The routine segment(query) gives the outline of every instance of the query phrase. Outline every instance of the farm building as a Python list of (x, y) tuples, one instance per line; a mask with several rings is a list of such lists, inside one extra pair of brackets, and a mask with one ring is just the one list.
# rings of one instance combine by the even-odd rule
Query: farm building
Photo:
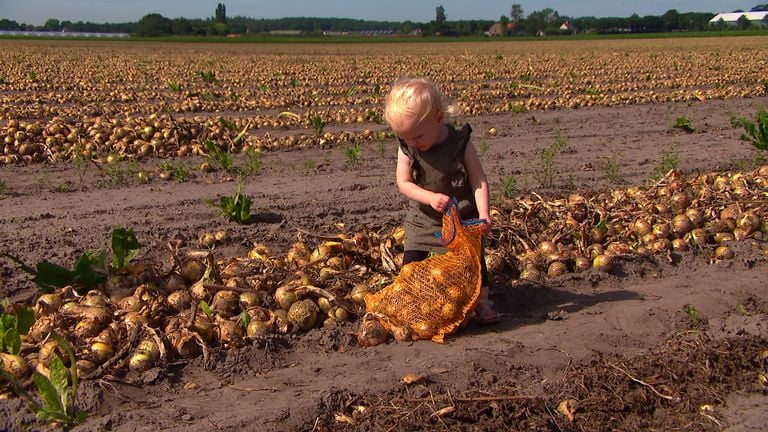
[[(490, 37), (503, 36), (503, 24), (500, 22), (496, 22), (490, 27), (488, 31), (485, 32), (485, 35)], [(507, 34), (509, 34), (514, 30), (514, 25), (511, 21), (506, 24), (507, 28)]]
[(713, 17), (709, 22), (710, 27), (720, 25), (731, 27), (737, 26), (740, 18), (744, 16), (750, 21), (751, 25), (756, 26), (768, 27), (768, 11), (756, 11), (752, 12), (743, 12), (721, 13)]

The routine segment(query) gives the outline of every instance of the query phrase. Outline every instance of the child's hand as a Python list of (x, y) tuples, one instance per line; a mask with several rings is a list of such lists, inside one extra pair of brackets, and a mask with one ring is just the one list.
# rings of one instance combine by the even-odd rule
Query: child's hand
[(486, 217), (488, 218), (484, 218), (484, 222), (485, 223), (481, 224), (481, 228), (480, 228), (483, 235), (486, 236), (490, 233), (492, 227), (492, 223), (490, 217)]
[(450, 198), (446, 195), (437, 193), (433, 193), (430, 199), (429, 203), (432, 208), (437, 211), (441, 213), (445, 212), (450, 202)]

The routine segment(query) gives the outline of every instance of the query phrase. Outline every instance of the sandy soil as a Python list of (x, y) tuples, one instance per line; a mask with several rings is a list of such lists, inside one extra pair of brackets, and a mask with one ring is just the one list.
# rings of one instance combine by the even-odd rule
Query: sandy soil
[[(742, 242), (734, 260), (710, 264), (707, 253), (688, 252), (672, 264), (663, 259), (623, 260), (611, 275), (590, 271), (547, 280), (544, 284), (499, 280), (492, 297), (507, 319), (493, 326), (468, 325), (441, 345), (430, 342), (390, 343), (366, 349), (356, 345), (356, 324), (258, 340), (240, 349), (215, 352), (211, 369), (204, 368), (201, 359), (176, 363), (164, 370), (152, 369), (140, 376), (110, 377), (84, 382), (77, 404), (90, 415), (76, 430), (171, 431), (206, 430), (599, 430), (763, 430), (768, 422), (767, 388), (757, 385), (757, 371), (768, 373), (768, 360), (758, 358), (768, 347), (768, 267), (765, 244)], [(394, 186), (395, 144), (391, 141), (383, 153), (372, 145), (364, 148), (362, 164), (347, 168), (345, 154), (338, 148), (265, 153), (262, 174), (248, 179), (243, 191), (254, 199), (252, 224), (228, 224), (206, 200), (233, 193), (237, 183), (222, 173), (199, 173), (186, 183), (156, 181), (146, 184), (110, 185), (109, 173), (92, 165), (81, 184), (71, 164), (2, 167), (0, 177), (7, 187), (0, 197), (0, 247), (31, 263), (46, 260), (70, 266), (85, 249), (106, 249), (113, 226), (132, 226), (143, 245), (142, 259), (167, 262), (169, 240), (192, 245), (202, 232), (227, 228), (231, 240), (214, 250), (218, 256), (244, 256), (255, 241), (282, 252), (304, 231), (320, 235), (352, 232), (364, 225), (374, 231), (399, 224), (405, 203)], [(548, 196), (644, 184), (665, 155), (674, 152), (684, 173), (750, 167), (756, 150), (738, 138), (741, 131), (730, 123), (731, 116), (750, 116), (768, 105), (768, 97), (673, 104), (518, 113), (470, 118), (477, 147), (488, 148), (481, 157), (495, 194), (502, 177), (515, 176), (520, 191), (533, 190)], [(536, 151), (552, 143), (558, 133), (568, 145), (556, 159), (555, 187), (542, 190), (532, 172)], [(23, 302), (35, 295), (34, 284), (8, 260), (0, 260), (0, 296)], [(0, 401), (0, 430), (43, 429), (18, 399)], [(566, 399), (576, 400), (575, 419), (571, 422), (556, 409)], [(689, 134), (671, 126), (680, 115), (689, 118), (695, 131)], [(692, 304), (702, 318), (696, 326), (682, 308)], [(425, 380), (406, 386), (400, 379), (407, 373), (422, 375)], [(607, 175), (606, 161), (617, 164), (619, 176)], [(145, 161), (141, 168), (154, 171), (158, 161)]]

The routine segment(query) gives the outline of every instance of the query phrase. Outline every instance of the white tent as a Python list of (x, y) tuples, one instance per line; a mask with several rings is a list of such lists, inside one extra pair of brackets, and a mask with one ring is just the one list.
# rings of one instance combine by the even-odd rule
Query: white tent
[(725, 25), (734, 26), (736, 25), (741, 16), (745, 16), (754, 25), (759, 25), (768, 26), (768, 11), (761, 11), (759, 12), (743, 12), (721, 13), (718, 14), (709, 21), (709, 25), (717, 25), (722, 20)]

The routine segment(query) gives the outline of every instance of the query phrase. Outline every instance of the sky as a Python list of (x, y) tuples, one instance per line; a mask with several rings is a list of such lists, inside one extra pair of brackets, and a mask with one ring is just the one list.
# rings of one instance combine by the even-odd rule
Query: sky
[(748, 10), (757, 4), (764, 4), (766, 0), (739, 1), (713, 0), (572, 0), (565, 1), (535, 0), (309, 0), (254, 1), (236, 0), (0, 0), (0, 19), (4, 18), (25, 24), (42, 25), (50, 18), (62, 21), (104, 23), (135, 22), (150, 13), (158, 13), (167, 18), (207, 18), (213, 16), (218, 3), (224, 3), (228, 17), (241, 16), (252, 18), (311, 17), (333, 17), (385, 21), (402, 21), (427, 22), (435, 19), (435, 7), (442, 5), (448, 21), (467, 19), (497, 20), (501, 15), (509, 16), (512, 3), (522, 4), (523, 15), (549, 7), (559, 12), (561, 16), (627, 17), (635, 13), (641, 16), (650, 15), (661, 15), (668, 10), (675, 9), (679, 12), (728, 12), (739, 9)]

